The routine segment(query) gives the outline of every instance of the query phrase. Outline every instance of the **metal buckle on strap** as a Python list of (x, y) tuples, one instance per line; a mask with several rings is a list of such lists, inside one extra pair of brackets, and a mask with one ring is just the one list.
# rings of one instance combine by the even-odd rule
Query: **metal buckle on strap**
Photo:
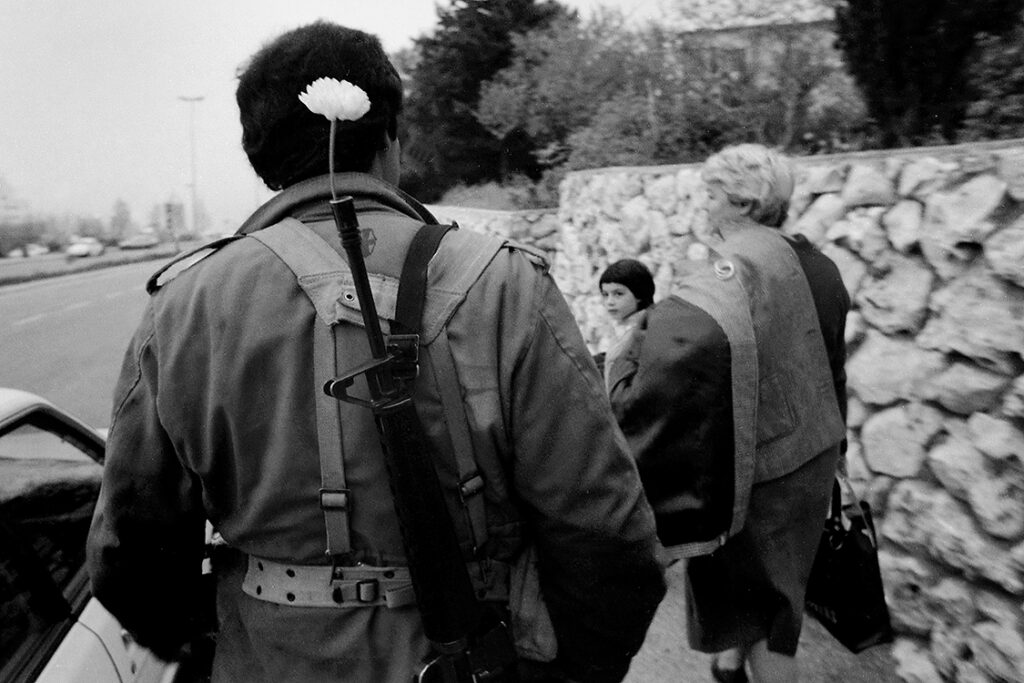
[(478, 473), (474, 473), (461, 482), (459, 486), (460, 495), (464, 503), (470, 497), (482, 491), (485, 483), (483, 477)]
[(388, 352), (393, 358), (390, 367), (391, 375), (395, 380), (403, 382), (411, 382), (419, 376), (419, 344), (420, 338), (419, 334), (391, 334), (386, 336), (386, 347)]
[(320, 506), (321, 510), (338, 509), (347, 510), (349, 489), (334, 489), (320, 488)]
[(379, 596), (379, 582), (375, 579), (362, 580), (357, 582), (356, 587), (357, 597), (360, 602), (373, 602), (377, 600)]

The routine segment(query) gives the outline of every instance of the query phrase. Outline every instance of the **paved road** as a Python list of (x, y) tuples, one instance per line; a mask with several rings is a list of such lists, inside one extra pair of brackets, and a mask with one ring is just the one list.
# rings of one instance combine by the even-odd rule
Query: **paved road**
[[(711, 681), (709, 656), (689, 650), (686, 645), (685, 620), (686, 610), (683, 577), (683, 562), (670, 567), (667, 576), (670, 591), (659, 608), (641, 651), (633, 661), (625, 683), (700, 683)], [(856, 656), (844, 649), (813, 619), (806, 618), (799, 650), (801, 680), (805, 683), (900, 683), (887, 646), (877, 646)]]
[(0, 350), (0, 385), (30, 391), (51, 400), (92, 426), (105, 428), (109, 423), (114, 386), (126, 346), (139, 320), (148, 297), (143, 288), (148, 277), (162, 262), (151, 261), (15, 285), (0, 286)]

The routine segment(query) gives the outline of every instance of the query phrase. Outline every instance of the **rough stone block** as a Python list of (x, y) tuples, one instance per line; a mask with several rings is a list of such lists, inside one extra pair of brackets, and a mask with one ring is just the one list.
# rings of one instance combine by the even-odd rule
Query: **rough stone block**
[(890, 334), (918, 331), (923, 324), (928, 311), (928, 302), (934, 279), (932, 271), (915, 259), (891, 253), (882, 258), (877, 268), (885, 274), (864, 285), (857, 294), (856, 301), (866, 320), (877, 329)]
[(863, 206), (889, 206), (896, 202), (896, 193), (890, 180), (879, 168), (862, 164), (855, 164), (851, 166), (841, 193), (842, 198), (847, 207), (851, 208)]
[(920, 646), (910, 639), (906, 638), (898, 638), (892, 647), (892, 656), (896, 663), (896, 673), (904, 683), (939, 683), (943, 680), (934, 663), (930, 659), (928, 651)]
[(970, 506), (983, 530), (998, 538), (1010, 541), (1016, 541), (1024, 538), (1024, 476), (1016, 476), (1011, 473), (984, 478), (971, 483), (968, 488)]
[(991, 235), (984, 243), (983, 247), (986, 260), (997, 275), (1019, 286), (1024, 287), (1024, 217), (1021, 217), (1007, 227), (1000, 230)]
[(847, 362), (848, 386), (863, 403), (879, 406), (891, 404), (902, 399), (909, 399), (916, 395), (916, 389), (922, 382), (938, 373), (947, 366), (943, 354), (921, 349), (911, 341), (891, 339), (878, 332), (869, 330), (865, 340)]
[(994, 681), (1011, 681), (1020, 680), (1021, 672), (1024, 672), (1024, 638), (1015, 630), (993, 622), (981, 622), (972, 627), (973, 637), (970, 642), (974, 664)]
[(826, 234), (832, 225), (846, 214), (846, 206), (839, 194), (825, 194), (818, 197), (793, 225), (792, 232), (802, 234), (813, 244), (820, 245), (824, 243)]
[(920, 202), (908, 199), (900, 201), (882, 217), (882, 223), (891, 244), (902, 253), (907, 253), (920, 242), (924, 209)]
[(858, 254), (869, 263), (873, 263), (883, 255), (890, 247), (888, 240), (880, 224), (880, 217), (883, 210), (878, 208), (864, 209), (856, 209), (848, 214), (845, 219), (835, 222), (826, 234), (826, 239), (843, 245)]
[(1007, 192), (1015, 201), (1024, 202), (1024, 150), (1005, 150), (996, 153), (997, 161), (997, 173), (1002, 180), (1007, 183)]
[(916, 340), (922, 347), (947, 352), (956, 352), (974, 359), (990, 370), (1015, 375), (1019, 356), (1024, 346), (1024, 290), (1009, 284), (983, 269), (975, 268), (933, 293), (929, 305), (933, 314)]
[(842, 165), (830, 164), (804, 167), (798, 170), (798, 185), (814, 196), (829, 193), (840, 193), (845, 181), (845, 169)]
[(970, 486), (987, 478), (985, 456), (970, 443), (966, 428), (962, 424), (957, 428), (953, 428), (957, 423), (945, 425), (952, 432), (947, 439), (930, 449), (927, 456), (929, 468), (946, 490), (959, 499), (967, 501)]
[(1004, 396), (1001, 408), (1001, 413), (1008, 417), (1024, 417), (1024, 375), (1021, 375), (1014, 381), (1009, 390)]
[(1006, 183), (993, 175), (983, 175), (972, 179), (952, 192), (932, 194), (927, 201), (923, 221), (921, 244), (923, 253), (942, 278), (949, 279), (957, 275), (981, 253), (981, 244), (995, 229), (996, 225), (992, 220), (993, 213), (1002, 203), (1006, 194)]
[(1007, 376), (984, 369), (972, 363), (962, 362), (954, 362), (948, 368), (923, 382), (918, 391), (918, 396), (923, 399), (935, 401), (947, 409), (958, 414), (967, 415), (994, 407), (1012, 380)]
[(941, 161), (933, 157), (926, 157), (907, 164), (900, 175), (898, 187), (898, 194), (903, 197), (918, 197), (929, 194), (942, 187), (953, 178), (959, 168), (957, 163), (946, 161)]
[(644, 194), (651, 206), (666, 215), (674, 213), (679, 199), (676, 189), (676, 175), (662, 175), (646, 179), (644, 187)]
[(1024, 462), (1024, 434), (1011, 423), (986, 414), (978, 413), (970, 417), (967, 424), (974, 445), (983, 453), (998, 462), (1016, 461), (1017, 466)]
[(935, 619), (929, 605), (927, 589), (935, 583), (937, 576), (932, 568), (917, 558), (883, 550), (879, 550), (879, 561), (886, 597), (894, 627), (898, 632), (908, 632), (924, 636), (931, 632)]
[(926, 456), (926, 447), (932, 439), (942, 428), (942, 416), (939, 411), (924, 404), (908, 404), (880, 411), (866, 421), (861, 431), (861, 440), (866, 460), (871, 471), (899, 478), (913, 477), (919, 473)]

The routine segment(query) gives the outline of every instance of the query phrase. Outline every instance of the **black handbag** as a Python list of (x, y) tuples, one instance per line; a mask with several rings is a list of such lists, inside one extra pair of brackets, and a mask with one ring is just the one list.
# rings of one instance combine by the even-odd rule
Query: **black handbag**
[(889, 611), (885, 600), (877, 553), (877, 540), (869, 503), (858, 500), (850, 487), (853, 504), (842, 505), (840, 485), (838, 478), (833, 485), (830, 515), (826, 522), (807, 587), (805, 605), (807, 612), (817, 619), (838, 641), (855, 654), (875, 645), (892, 642), (893, 636)]

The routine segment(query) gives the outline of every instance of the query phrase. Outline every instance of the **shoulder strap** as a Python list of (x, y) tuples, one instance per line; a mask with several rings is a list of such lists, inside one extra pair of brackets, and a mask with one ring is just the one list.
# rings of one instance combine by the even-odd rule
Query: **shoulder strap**
[[(474, 556), (487, 539), (484, 499), (482, 495), (484, 481), (476, 465), (471, 435), (463, 398), (446, 331), (442, 330), (433, 340), (425, 357), (439, 391), (458, 474), (460, 497), (472, 537)], [(422, 314), (426, 290), (427, 268), (443, 237), (452, 226), (427, 224), (421, 228), (411, 243), (404, 262), (396, 302), (394, 331), (404, 334), (419, 334), (422, 326)]]
[[(318, 445), (321, 474), (320, 504), (325, 520), (328, 554), (342, 555), (351, 551), (351, 545), (348, 514), (348, 496), (344, 468), (344, 450), (340, 403), (321, 389), (324, 378), (337, 375), (337, 353), (334, 323), (327, 324), (318, 316), (314, 316), (313, 331), (313, 391), (316, 409)], [(274, 230), (267, 229), (251, 233), (251, 237), (260, 241), (279, 257), (293, 272), (297, 278), (331, 269), (340, 258), (326, 243), (319, 245), (314, 242), (320, 239), (296, 220), (285, 220)]]
[(422, 317), (426, 294), (427, 270), (430, 260), (436, 252), (443, 237), (454, 226), (425, 224), (417, 232), (410, 245), (405, 258), (400, 278), (395, 309), (394, 331), (401, 334), (419, 334), (422, 328)]

